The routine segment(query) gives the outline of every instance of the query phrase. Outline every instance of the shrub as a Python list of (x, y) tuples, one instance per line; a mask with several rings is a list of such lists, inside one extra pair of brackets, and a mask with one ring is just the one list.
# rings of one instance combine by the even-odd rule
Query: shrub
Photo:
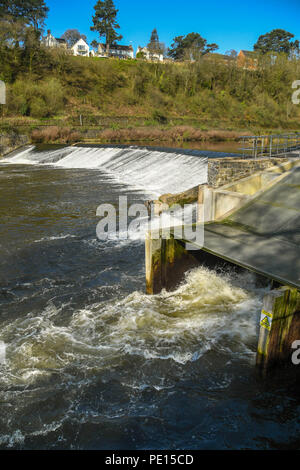
[(152, 116), (153, 120), (161, 124), (167, 124), (168, 120), (167, 116), (162, 112), (158, 110), (154, 110), (152, 114)]
[(72, 143), (77, 142), (81, 140), (81, 136), (79, 133), (68, 128), (51, 127), (47, 127), (43, 129), (37, 129), (32, 132), (31, 137), (31, 141), (34, 143)]

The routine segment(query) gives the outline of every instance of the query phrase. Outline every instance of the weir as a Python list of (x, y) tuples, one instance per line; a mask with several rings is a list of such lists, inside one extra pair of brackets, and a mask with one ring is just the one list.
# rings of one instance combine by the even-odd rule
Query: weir
[(300, 165), (298, 160), (294, 160), (219, 188), (214, 188), (204, 185), (179, 195), (167, 195), (153, 202), (159, 212), (165, 210), (168, 204), (184, 202), (188, 195), (197, 200), (204, 222), (204, 240), (203, 245), (193, 242), (195, 251), (189, 251), (184, 248), (184, 243), (191, 243), (186, 239), (177, 240), (172, 231), (170, 240), (163, 240), (165, 232), (161, 231), (159, 241), (156, 233), (149, 233), (146, 242), (146, 278), (148, 294), (157, 294), (162, 289), (171, 290), (177, 287), (186, 271), (200, 264), (227, 262), (231, 264), (251, 271), (268, 280), (273, 287), (280, 287), (266, 295), (260, 323), (260, 335), (257, 359), (257, 366), (264, 371), (282, 364), (292, 364), (291, 357), (293, 352), (292, 344), (300, 338)]
[(133, 146), (121, 146), (89, 147), (77, 146), (36, 152), (34, 145), (2, 161), (14, 164), (24, 164), (53, 165), (60, 168), (69, 169), (91, 169), (100, 170), (115, 180), (146, 190), (149, 195), (160, 195), (165, 192), (173, 192), (184, 191), (197, 184), (207, 182), (208, 162), (207, 153), (199, 151), (186, 151), (177, 149), (141, 148)]
[(0, 157), (2, 157), (10, 153), (19, 149), (28, 143), (28, 137), (24, 135), (14, 134), (0, 134)]

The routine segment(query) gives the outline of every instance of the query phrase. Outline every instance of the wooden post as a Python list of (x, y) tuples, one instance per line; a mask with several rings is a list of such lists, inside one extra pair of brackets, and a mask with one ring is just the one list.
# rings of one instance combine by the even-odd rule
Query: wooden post
[(270, 292), (264, 297), (263, 308), (260, 321), (260, 332), (257, 356), (257, 364), (258, 368), (264, 371), (283, 365), (292, 365), (291, 359), (293, 352), (292, 346), (295, 341), (300, 340), (300, 294), (297, 289), (287, 287), (283, 287)]
[(261, 155), (263, 158), (264, 154), (264, 137), (262, 137), (261, 148)]
[(164, 230), (149, 232), (146, 236), (146, 292), (151, 295), (158, 294), (164, 289), (171, 291), (176, 289), (183, 279), (186, 272), (190, 269), (199, 265), (198, 261), (192, 254), (193, 252), (188, 252), (185, 248), (185, 243), (180, 240), (176, 240), (172, 235), (170, 238), (164, 238)]

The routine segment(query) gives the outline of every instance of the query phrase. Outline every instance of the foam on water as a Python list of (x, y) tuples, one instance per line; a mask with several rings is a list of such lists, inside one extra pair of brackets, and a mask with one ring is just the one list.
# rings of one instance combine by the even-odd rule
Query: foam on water
[(120, 182), (150, 191), (155, 194), (172, 193), (177, 193), (207, 182), (207, 159), (204, 153), (196, 152), (194, 156), (179, 150), (169, 152), (144, 148), (129, 147), (125, 148), (116, 147), (106, 148), (68, 147), (62, 149), (37, 152), (33, 146), (0, 162), (4, 163), (21, 164), (53, 165), (68, 169), (98, 169), (106, 172)]
[(253, 361), (255, 357), (255, 348), (256, 330), (263, 292), (255, 288), (251, 274), (246, 274), (238, 278), (228, 274), (219, 274), (202, 267), (189, 272), (184, 283), (173, 293), (164, 292), (156, 296), (147, 296), (140, 292), (135, 292), (120, 300), (111, 300), (90, 306), (75, 312), (64, 327), (59, 324), (61, 311), (50, 303), (47, 309), (37, 316), (30, 313), (26, 318), (19, 318), (3, 326), (1, 333), (5, 341), (10, 342), (7, 346), (7, 370), (1, 374), (3, 382), (32, 383), (41, 377), (48, 376), (55, 371), (63, 372), (71, 364), (77, 367), (84, 363), (86, 372), (110, 368), (120, 363), (124, 356), (139, 356), (145, 360), (170, 360), (180, 364), (196, 361), (211, 349), (221, 349), (231, 361), (236, 357), (240, 360)]

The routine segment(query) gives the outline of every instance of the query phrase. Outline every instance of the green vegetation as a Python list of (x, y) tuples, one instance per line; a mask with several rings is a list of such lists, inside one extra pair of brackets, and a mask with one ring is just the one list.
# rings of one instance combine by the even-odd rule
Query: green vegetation
[(297, 129), (300, 115), (300, 108), (292, 104), (291, 98), (292, 92), (291, 84), (299, 76), (300, 62), (296, 59), (288, 60), (284, 54), (279, 56), (274, 65), (268, 55), (262, 56), (257, 70), (252, 71), (239, 68), (234, 60), (226, 63), (209, 55), (194, 63), (151, 63), (133, 60), (124, 61), (93, 58), (73, 57), (60, 50), (46, 50), (36, 41), (35, 47), (13, 48), (0, 44), (0, 78), (6, 82), (8, 91), (7, 104), (4, 110), (4, 121), (15, 117), (22, 118), (24, 123), (30, 118), (62, 121), (66, 125), (78, 125), (81, 114), (84, 125), (99, 125), (110, 127), (109, 120), (115, 124), (120, 121), (121, 127), (189, 125), (203, 130), (211, 128), (238, 129)]
[(290, 54), (294, 52), (299, 52), (299, 40), (291, 41), (295, 36), (291, 33), (281, 29), (275, 29), (270, 32), (260, 36), (257, 42), (254, 46), (254, 50), (259, 52), (265, 54), (269, 52)]
[[(279, 29), (259, 38), (255, 55), (258, 59), (258, 65), (248, 69), (239, 66), (235, 51), (231, 51), (227, 61), (222, 55), (209, 53), (217, 48), (217, 44), (210, 44), (197, 33), (177, 37), (168, 53), (177, 60), (161, 63), (147, 62), (143, 60), (127, 60), (75, 57), (66, 50), (45, 48), (40, 41), (41, 31), (48, 9), (43, 0), (0, 0), (0, 78), (7, 84), (7, 105), (3, 108), (2, 127), (21, 125), (31, 131), (44, 125), (55, 125), (57, 130), (47, 135), (62, 135), (57, 128), (63, 129), (67, 139), (79, 137), (70, 131), (76, 127), (86, 130), (92, 127), (101, 133), (101, 140), (176, 140), (193, 140), (234, 138), (242, 132), (255, 133), (283, 129), (297, 130), (299, 125), (300, 107), (292, 104), (292, 83), (300, 78), (299, 41), (291, 42), (292, 34)], [(112, 0), (98, 0), (93, 19), (93, 29), (105, 36), (108, 47), (118, 39), (117, 11)], [(162, 49), (156, 30), (153, 30), (149, 46), (153, 53)], [(66, 38), (71, 43), (80, 32), (67, 31)], [(219, 132), (208, 132), (213, 129), (223, 129)], [(36, 139), (42, 138), (36, 133)]]
[(67, 43), (69, 48), (71, 48), (78, 40), (82, 39), (86, 41), (87, 41), (87, 37), (83, 34), (80, 33), (79, 30), (75, 29), (69, 29), (65, 31), (65, 32), (61, 37), (61, 39), (65, 39), (65, 40)]
[(150, 56), (155, 57), (155, 55), (164, 54), (165, 54), (166, 48), (165, 44), (161, 43), (159, 40), (157, 29), (155, 28), (152, 32), (151, 34), (150, 41), (147, 46), (147, 48), (150, 54)]
[(98, 32), (100, 38), (104, 36), (106, 40), (107, 54), (109, 51), (109, 47), (117, 41), (121, 40), (122, 36), (117, 33), (117, 31), (120, 27), (116, 19), (118, 11), (115, 7), (113, 0), (98, 0), (95, 6), (94, 5), (95, 14), (92, 19), (94, 23), (90, 30)]
[(175, 37), (172, 45), (167, 54), (172, 58), (177, 61), (188, 60), (198, 60), (203, 56), (218, 49), (218, 45), (214, 43), (212, 44), (207, 44), (207, 40), (201, 37), (200, 33), (193, 33), (195, 32), (187, 34), (186, 36), (181, 36)]

